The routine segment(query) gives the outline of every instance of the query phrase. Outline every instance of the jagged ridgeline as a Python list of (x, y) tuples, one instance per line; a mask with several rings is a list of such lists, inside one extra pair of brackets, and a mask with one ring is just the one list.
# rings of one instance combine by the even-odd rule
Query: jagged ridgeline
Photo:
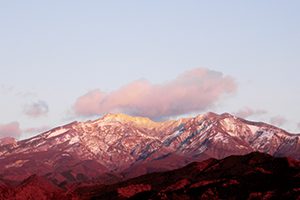
[(61, 127), (55, 128), (32, 138), (20, 141), (10, 139), (0, 143), (0, 180), (17, 185), (29, 175), (36, 174), (49, 180), (58, 186), (62, 186), (81, 181), (92, 182), (112, 183), (156, 171), (163, 171), (180, 168), (194, 161), (202, 161), (209, 158), (221, 159), (231, 155), (244, 155), (254, 151), (258, 151), (275, 156), (287, 156), (300, 160), (300, 147), (299, 134), (291, 134), (281, 129), (264, 123), (252, 122), (227, 114), (218, 115), (213, 113), (207, 113), (193, 118), (185, 118), (156, 123), (147, 118), (132, 117), (121, 114), (108, 114), (97, 120), (84, 122), (74, 122)]

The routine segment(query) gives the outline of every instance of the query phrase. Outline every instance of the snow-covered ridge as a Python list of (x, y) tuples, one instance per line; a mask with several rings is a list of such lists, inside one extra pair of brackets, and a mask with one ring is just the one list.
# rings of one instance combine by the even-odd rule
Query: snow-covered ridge
[(210, 157), (220, 158), (233, 154), (244, 154), (253, 151), (258, 151), (280, 155), (284, 155), (288, 151), (290, 155), (300, 154), (300, 135), (291, 135), (280, 129), (266, 124), (247, 121), (228, 114), (220, 115), (209, 113), (190, 118), (184, 118), (177, 120), (171, 120), (163, 122), (154, 122), (147, 118), (127, 116), (123, 114), (108, 114), (94, 121), (81, 122), (68, 124), (51, 130), (38, 136), (20, 142), (9, 151), (3, 147), (0, 151), (0, 160), (2, 155), (7, 156), (18, 153), (23, 156), (30, 156), (34, 152), (50, 152), (50, 161), (45, 158), (50, 165), (56, 162), (62, 162), (57, 158), (52, 158), (52, 152), (58, 155), (64, 152), (74, 159), (79, 162), (83, 160), (93, 160), (100, 163), (104, 166), (111, 170), (120, 170), (125, 166), (129, 166), (135, 163), (145, 162), (159, 158), (164, 158), (164, 156), (174, 154), (195, 159), (200, 159)]

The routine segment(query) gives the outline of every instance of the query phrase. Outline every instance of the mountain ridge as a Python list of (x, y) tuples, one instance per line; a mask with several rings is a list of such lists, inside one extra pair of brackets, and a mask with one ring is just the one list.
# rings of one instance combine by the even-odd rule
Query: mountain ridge
[(24, 180), (18, 186), (14, 187), (9, 186), (4, 183), (0, 186), (0, 199), (61, 199), (67, 200), (76, 199), (99, 199), (103, 200), (108, 199), (271, 199), (298, 199), (300, 196), (300, 161), (287, 157), (274, 157), (268, 154), (255, 152), (244, 155), (234, 155), (221, 159), (210, 158), (201, 162), (193, 162), (176, 169), (162, 172), (154, 172), (112, 184), (105, 184), (93, 183), (89, 184), (79, 183), (74, 183), (72, 186), (60, 188), (44, 178), (37, 175), (32, 175)]
[(277, 157), (282, 156), (288, 156), (300, 160), (300, 134), (291, 134), (274, 126), (259, 122), (253, 122), (225, 113), (220, 115), (210, 112), (191, 118), (182, 118), (178, 120), (170, 120), (163, 122), (153, 122), (149, 118), (133, 117), (122, 114), (108, 114), (94, 121), (80, 122), (74, 122), (52, 129), (34, 137), (24, 140), (0, 146), (0, 180), (10, 180), (16, 183), (24, 179), (30, 174), (36, 174), (46, 178), (56, 184), (67, 184), (69, 182), (98, 180), (99, 176), (108, 183), (127, 178), (135, 177), (149, 172), (175, 169), (194, 161), (201, 161), (211, 158), (221, 159), (231, 155), (244, 155), (254, 151), (266, 153)]

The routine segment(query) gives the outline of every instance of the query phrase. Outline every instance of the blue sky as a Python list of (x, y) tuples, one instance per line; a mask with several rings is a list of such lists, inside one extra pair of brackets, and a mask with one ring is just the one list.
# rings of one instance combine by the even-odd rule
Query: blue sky
[[(174, 119), (182, 117), (190, 117), (210, 111), (218, 113), (228, 112), (255, 121), (261, 121), (275, 125), (293, 133), (300, 133), (299, 103), (300, 99), (299, 87), (300, 83), (300, 1), (115, 1), (0, 1), (0, 138), (10, 135), (21, 139), (29, 137), (51, 128), (75, 121), (84, 121), (101, 117), (106, 112), (122, 112), (126, 114), (148, 116), (155, 120)], [(210, 87), (217, 88), (217, 92), (203, 95), (203, 88), (207, 83)], [(157, 102), (145, 103), (152, 95)], [(225, 79), (234, 85), (224, 87)], [(136, 94), (136, 87), (142, 91)], [(126, 98), (126, 103), (118, 101)], [(160, 113), (148, 111), (160, 110)], [(193, 79), (191, 74), (198, 74)]]

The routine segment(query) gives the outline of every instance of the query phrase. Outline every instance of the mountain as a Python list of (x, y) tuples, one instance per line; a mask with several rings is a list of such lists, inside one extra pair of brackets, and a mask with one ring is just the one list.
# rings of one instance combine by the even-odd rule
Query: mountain
[(31, 175), (31, 176), (21, 182), (21, 184), (14, 188), (14, 187), (9, 186), (5, 185), (4, 189), (3, 187), (2, 189), (0, 185), (0, 199), (22, 200), (29, 199), (35, 200), (36, 199), (51, 199), (55, 200), (58, 199), (62, 199), (63, 195), (65, 191), (55, 185), (51, 182), (43, 178), (36, 175)]
[(156, 123), (147, 118), (133, 117), (122, 114), (108, 114), (94, 121), (80, 122), (75, 122), (50, 130), (32, 138), (0, 146), (0, 180), (15, 186), (30, 175), (36, 174), (49, 180), (60, 187), (70, 188), (73, 183), (79, 182), (112, 184), (122, 180), (157, 171), (164, 171), (176, 169), (194, 161), (201, 161), (211, 158), (221, 159), (231, 155), (244, 155), (256, 151), (270, 154), (276, 157), (287, 156), (300, 160), (300, 134), (291, 134), (279, 128), (260, 122), (251, 122), (226, 113), (219, 115), (210, 112), (193, 118), (186, 118)]
[(14, 193), (14, 198), (19, 199), (58, 199), (58, 197), (62, 196), (63, 190), (44, 178), (38, 176), (34, 174), (29, 177), (21, 182), (21, 184), (15, 188)]
[(299, 199), (300, 195), (300, 162), (287, 157), (276, 158), (267, 154), (255, 152), (242, 156), (230, 156), (220, 160), (211, 158), (202, 162), (194, 162), (182, 168), (165, 172), (159, 172), (148, 174), (132, 179), (111, 185), (95, 188), (85, 195), (85, 199), (91, 199), (132, 199)]
[(155, 172), (144, 175), (113, 184), (106, 185), (102, 184), (79, 184), (72, 188), (64, 191), (45, 179), (36, 175), (32, 175), (15, 188), (7, 188), (2, 194), (0, 186), (0, 199), (16, 199), (20, 200), (31, 199), (62, 199), (66, 200), (83, 199), (99, 199), (103, 200), (120, 199), (286, 199), (299, 199), (300, 195), (300, 162), (288, 157), (274, 157), (267, 154), (257, 152), (253, 152), (242, 156), (230, 156), (223, 159), (217, 159), (211, 158), (201, 162), (193, 162), (181, 168), (169, 171), (161, 172)]
[(9, 186), (3, 182), (1, 180), (0, 183), (0, 200), (3, 200), (10, 199), (10, 197), (14, 195), (14, 188), (10, 186)]
[(9, 137), (5, 137), (1, 139), (0, 140), (0, 146), (7, 145), (8, 144), (12, 144), (18, 142), (15, 138), (11, 137), (7, 136)]

